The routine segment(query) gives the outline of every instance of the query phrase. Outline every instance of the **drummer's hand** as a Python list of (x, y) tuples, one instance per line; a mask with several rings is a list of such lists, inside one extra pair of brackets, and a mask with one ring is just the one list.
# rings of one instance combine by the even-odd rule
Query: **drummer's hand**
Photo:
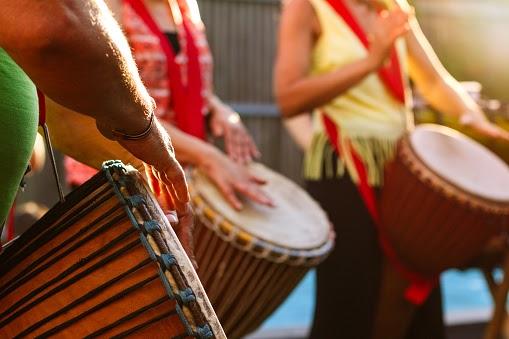
[(253, 201), (266, 206), (273, 207), (274, 203), (259, 187), (267, 182), (262, 179), (250, 173), (248, 168), (242, 165), (235, 163), (220, 151), (211, 147), (211, 150), (197, 166), (213, 181), (231, 206), (240, 211), (243, 206), (237, 194), (241, 194)]
[[(184, 172), (180, 164), (176, 159), (172, 143), (169, 135), (156, 118), (154, 118), (154, 122), (149, 134), (141, 140), (128, 140), (120, 138), (116, 139), (121, 145), (137, 158), (150, 165), (154, 175), (158, 180), (166, 185), (173, 201), (180, 203), (175, 207), (183, 206), (190, 201), (187, 185)], [(179, 212), (184, 214), (184, 211)]]
[(152, 191), (156, 197), (166, 217), (174, 229), (176, 234), (184, 249), (194, 266), (197, 270), (197, 263), (194, 254), (194, 241), (193, 237), (194, 227), (194, 217), (190, 201), (182, 203), (172, 197), (171, 190), (167, 185), (159, 180), (157, 173), (152, 166), (145, 164), (145, 171), (148, 183)]
[(370, 41), (370, 45), (368, 59), (373, 63), (374, 69), (381, 68), (389, 55), (396, 39), (408, 32), (410, 28), (408, 22), (409, 14), (399, 8), (388, 11), (386, 10), (381, 12), (381, 15), (376, 18), (374, 22), (374, 27), (371, 33), (368, 37)]
[(259, 158), (261, 154), (258, 149), (241, 120), (239, 114), (223, 103), (218, 99), (216, 98), (211, 101), (211, 116), (210, 125), (212, 133), (215, 137), (223, 137), (227, 154), (236, 162), (242, 164), (248, 164), (254, 159)]
[(480, 112), (473, 111), (463, 114), (460, 118), (460, 123), (472, 129), (486, 137), (498, 139), (503, 140), (509, 142), (509, 132), (491, 122)]

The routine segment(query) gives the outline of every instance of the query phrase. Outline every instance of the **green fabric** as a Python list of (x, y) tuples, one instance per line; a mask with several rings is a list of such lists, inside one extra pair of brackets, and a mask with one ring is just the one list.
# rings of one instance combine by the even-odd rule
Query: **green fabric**
[(36, 88), (29, 78), (21, 69), (7, 54), (4, 50), (0, 48), (0, 229), (15, 198), (19, 185), (26, 170), (32, 151), (37, 131), (38, 117), (38, 106)]

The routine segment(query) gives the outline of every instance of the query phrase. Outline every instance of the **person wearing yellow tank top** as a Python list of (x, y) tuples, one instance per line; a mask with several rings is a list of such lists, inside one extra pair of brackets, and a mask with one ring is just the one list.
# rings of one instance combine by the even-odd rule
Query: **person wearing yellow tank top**
[[(455, 117), (487, 136), (509, 140), (509, 134), (489, 122), (479, 107), (443, 67), (423, 34), (409, 4), (404, 0), (289, 0), (284, 3), (280, 27), (278, 51), (275, 68), (275, 96), (283, 118), (302, 116), (303, 112), (312, 112), (312, 131), (292, 131), (306, 151), (304, 170), (308, 191), (328, 213), (337, 234), (336, 247), (332, 254), (317, 270), (316, 307), (310, 338), (380, 338), (374, 328), (382, 262), (375, 226), (357, 187), (361, 182), (358, 170), (360, 164), (366, 173), (365, 184), (377, 193), (383, 184), (384, 165), (393, 158), (397, 141), (412, 124), (410, 79), (433, 106), (445, 114)], [(402, 338), (444, 338), (440, 290), (435, 289), (425, 303), (409, 316), (409, 327), (398, 331)], [(307, 126), (308, 120), (301, 118), (291, 126)]]

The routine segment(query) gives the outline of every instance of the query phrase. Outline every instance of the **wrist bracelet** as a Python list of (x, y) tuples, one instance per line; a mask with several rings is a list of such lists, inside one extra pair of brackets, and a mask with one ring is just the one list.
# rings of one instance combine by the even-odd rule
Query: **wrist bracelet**
[(143, 139), (148, 136), (151, 131), (154, 124), (154, 116), (155, 116), (154, 112), (152, 112), (150, 118), (149, 124), (148, 125), (144, 131), (138, 134), (132, 135), (123, 133), (116, 130), (112, 130), (113, 134), (118, 138), (125, 140), (139, 140)]

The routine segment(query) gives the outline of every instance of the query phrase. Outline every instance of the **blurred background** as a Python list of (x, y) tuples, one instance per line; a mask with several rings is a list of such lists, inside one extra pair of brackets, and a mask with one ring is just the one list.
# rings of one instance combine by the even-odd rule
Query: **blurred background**
[[(199, 0), (203, 19), (208, 29), (208, 35), (215, 61), (215, 84), (217, 94), (237, 110), (252, 133), (263, 155), (262, 162), (301, 184), (301, 167), (302, 155), (290, 139), (281, 123), (272, 95), (272, 64), (274, 57), (279, 13), (281, 4), (279, 0)], [(506, 85), (509, 79), (509, 0), (414, 0), (414, 4), (422, 28), (447, 69), (458, 79), (465, 82), (467, 89), (481, 104), (492, 120), (509, 129), (509, 90)], [(478, 270), (448, 271), (442, 277), (446, 318), (449, 338), (480, 338), (484, 324), (490, 316), (492, 307), (491, 299), (486, 283)], [(313, 313), (314, 274), (310, 273), (288, 299), (252, 338), (304, 338)], [(19, 232), (31, 223), (35, 217), (54, 204), (58, 198), (53, 178), (47, 160), (44, 169), (28, 178), (25, 192), (20, 192), (17, 203), (19, 214), (25, 214), (23, 218), (19, 216), (16, 224)], [(418, 122), (438, 122), (456, 127), (453, 122), (445, 120), (417, 97), (415, 111)], [(509, 162), (509, 146), (480, 140)], [(60, 166), (61, 157), (57, 155)], [(64, 171), (60, 168), (61, 178)]]

